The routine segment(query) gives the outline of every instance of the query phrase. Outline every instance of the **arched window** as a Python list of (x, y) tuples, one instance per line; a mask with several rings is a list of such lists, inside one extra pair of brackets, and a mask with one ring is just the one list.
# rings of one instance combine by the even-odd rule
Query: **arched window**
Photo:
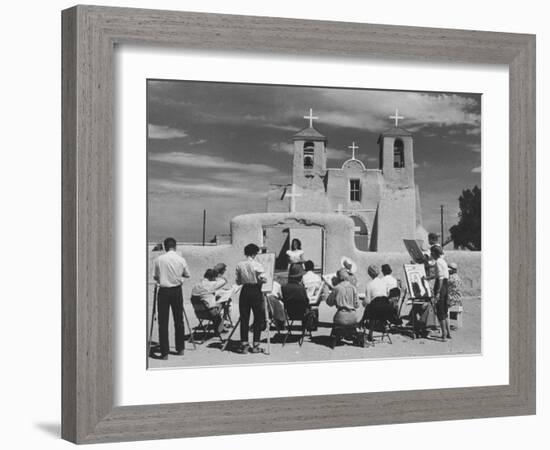
[(303, 158), (304, 164), (304, 168), (307, 169), (312, 169), (314, 164), (314, 143), (312, 142), (306, 142), (304, 145), (303, 150), (304, 160)]
[(402, 140), (398, 138), (394, 140), (394, 165), (393, 163), (394, 168), (403, 168), (405, 164), (404, 163), (404, 145)]
[(354, 215), (351, 216), (355, 226), (354, 229), (354, 237), (355, 245), (358, 250), (365, 251), (369, 251), (369, 237), (367, 225), (365, 223), (361, 218)]

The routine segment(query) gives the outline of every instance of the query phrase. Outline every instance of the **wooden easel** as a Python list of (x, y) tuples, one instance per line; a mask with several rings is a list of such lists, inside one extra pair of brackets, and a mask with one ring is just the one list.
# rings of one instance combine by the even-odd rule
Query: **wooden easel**
[[(422, 306), (427, 305), (428, 308), (431, 308), (433, 314), (435, 315), (435, 309), (432, 294), (430, 291), (430, 287), (425, 285), (426, 277), (424, 266), (421, 264), (404, 264), (403, 268), (406, 280), (405, 297), (408, 291), (409, 299), (412, 305), (411, 310), (412, 321), (411, 319), (412, 331), (412, 339), (415, 340), (416, 320), (416, 315), (414, 312), (414, 307), (422, 305)], [(416, 296), (410, 289), (411, 283), (412, 280), (409, 280), (409, 273), (411, 270), (420, 273), (423, 286), (426, 291), (426, 295), (421, 297)], [(401, 309), (406, 300), (404, 298), (399, 309), (399, 314), (400, 316)]]

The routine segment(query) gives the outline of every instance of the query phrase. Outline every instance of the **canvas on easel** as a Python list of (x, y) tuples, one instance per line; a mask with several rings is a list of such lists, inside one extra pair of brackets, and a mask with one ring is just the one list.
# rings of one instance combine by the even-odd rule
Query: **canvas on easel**
[(431, 298), (432, 295), (430, 286), (426, 278), (425, 268), (423, 264), (405, 264), (404, 267), (405, 276), (409, 295), (412, 299), (420, 299)]
[(262, 293), (268, 293), (272, 292), (273, 288), (274, 275), (275, 263), (275, 253), (264, 253), (256, 255), (256, 260), (263, 266), (265, 274), (267, 278), (266, 282), (262, 284)]

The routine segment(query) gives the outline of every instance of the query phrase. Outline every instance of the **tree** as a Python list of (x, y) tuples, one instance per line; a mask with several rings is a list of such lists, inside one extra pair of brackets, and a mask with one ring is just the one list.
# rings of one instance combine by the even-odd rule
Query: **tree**
[(472, 189), (466, 189), (462, 191), (462, 195), (459, 198), (459, 204), (460, 210), (459, 215), (459, 222), (450, 228), (451, 237), (455, 248), (474, 250), (481, 250), (481, 190), (477, 185)]

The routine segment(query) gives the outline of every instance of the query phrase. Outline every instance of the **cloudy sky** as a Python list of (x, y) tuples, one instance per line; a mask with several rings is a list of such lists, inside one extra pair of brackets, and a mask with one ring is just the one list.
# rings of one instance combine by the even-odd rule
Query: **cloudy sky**
[(313, 108), (314, 115), (319, 117), (314, 126), (328, 138), (328, 167), (339, 167), (351, 154), (348, 148), (353, 140), (359, 147), (356, 156), (369, 168), (378, 168), (378, 134), (394, 125), (389, 118), (397, 107), (404, 118), (399, 124), (412, 132), (414, 140), (415, 178), (420, 190), (424, 225), (429, 230), (439, 231), (439, 210), (441, 204), (445, 205), (445, 224), (447, 229), (457, 222), (458, 198), (463, 188), (470, 188), (481, 183), (480, 127), (481, 117), (481, 98), (478, 94), (389, 91), (177, 81), (149, 80), (147, 92), (148, 162), (148, 237), (150, 241), (157, 241), (169, 235), (186, 242), (199, 242), (202, 237), (202, 210), (207, 209), (207, 240), (215, 234), (229, 233), (229, 220), (237, 214), (266, 211), (266, 196), (269, 182), (284, 183), (290, 181), (292, 157), (292, 135), (309, 124), (303, 117)]

